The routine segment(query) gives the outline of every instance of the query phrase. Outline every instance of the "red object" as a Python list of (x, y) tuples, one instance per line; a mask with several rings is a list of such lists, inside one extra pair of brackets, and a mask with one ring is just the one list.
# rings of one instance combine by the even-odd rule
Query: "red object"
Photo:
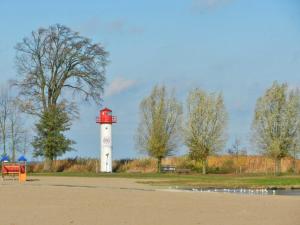
[(2, 167), (2, 176), (6, 174), (13, 174), (26, 173), (25, 165), (15, 164), (4, 164), (3, 162)]
[(26, 168), (24, 164), (22, 165), (20, 165), (19, 169), (20, 167), (20, 173), (22, 174), (26, 173)]
[(100, 113), (99, 118), (98, 116), (96, 122), (102, 124), (110, 124), (115, 123), (117, 122), (117, 118), (118, 117), (112, 116), (112, 111), (110, 109), (106, 108), (105, 108), (101, 110)]

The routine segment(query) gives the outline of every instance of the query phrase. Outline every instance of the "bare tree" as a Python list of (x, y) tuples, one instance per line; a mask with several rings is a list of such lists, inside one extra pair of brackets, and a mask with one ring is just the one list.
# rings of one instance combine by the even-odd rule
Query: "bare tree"
[(21, 138), (20, 145), (20, 152), (25, 156), (27, 155), (30, 150), (30, 146), (31, 140), (30, 136), (31, 132), (30, 133), (29, 129), (24, 129), (23, 132), (24, 130), (23, 134)]
[(7, 141), (8, 131), (7, 127), (8, 121), (8, 117), (10, 113), (10, 99), (7, 87), (2, 86), (0, 90), (0, 123), (1, 141), (3, 150), (3, 154), (6, 155), (7, 153)]
[(138, 149), (157, 159), (157, 171), (160, 172), (161, 168), (161, 160), (165, 157), (171, 155), (176, 148), (178, 144), (182, 110), (181, 104), (175, 99), (174, 94), (169, 95), (164, 87), (155, 86), (151, 94), (147, 97), (143, 99), (140, 105), (140, 120), (136, 138), (137, 144)]
[(4, 150), (3, 154), (9, 155), (7, 148), (9, 147), (11, 151), (10, 152), (11, 160), (14, 161), (16, 160), (16, 155), (21, 149), (21, 147), (24, 143), (24, 136), (27, 135), (27, 132), (21, 116), (22, 112), (19, 110), (19, 106), (10, 93), (8, 87), (3, 86), (0, 91), (0, 119), (1, 141), (3, 146), (3, 150)]
[[(78, 115), (75, 97), (79, 96), (85, 101), (94, 101), (98, 103), (101, 101), (105, 79), (105, 70), (108, 54), (100, 44), (94, 43), (89, 39), (81, 36), (67, 27), (62, 25), (57, 24), (46, 28), (42, 28), (32, 32), (30, 36), (23, 39), (24, 40), (16, 45), (16, 64), (18, 71), (19, 79), (12, 82), (19, 88), (19, 95), (18, 99), (23, 111), (36, 116), (41, 120), (51, 111), (63, 109), (69, 117)], [(47, 159), (47, 154), (44, 154), (45, 160), (45, 168), (49, 168), (48, 163), (51, 164), (52, 159)], [(68, 120), (68, 124), (62, 126), (69, 126), (71, 121)], [(55, 149), (59, 153), (63, 149)], [(62, 142), (67, 141), (60, 139)], [(73, 97), (70, 97), (71, 92)], [(57, 129), (53, 126), (52, 129)]]
[(287, 84), (281, 84), (274, 82), (271, 88), (268, 89), (264, 95), (257, 100), (255, 115), (253, 122), (253, 141), (262, 152), (264, 154), (274, 159), (275, 163), (275, 169), (274, 171), (276, 174), (281, 172), (281, 159), (291, 154), (291, 152), (299, 146), (300, 118), (300, 93), (298, 89), (294, 90), (289, 89)]
[(240, 139), (236, 137), (234, 140), (233, 144), (232, 144), (231, 148), (228, 149), (228, 153), (231, 155), (235, 155), (234, 156), (238, 157), (238, 156), (240, 153), (241, 140)]
[(242, 173), (242, 167), (241, 163), (240, 156), (244, 156), (248, 154), (247, 153), (246, 148), (242, 148), (241, 145), (241, 139), (237, 137), (236, 137), (231, 147), (228, 149), (228, 153), (234, 157), (236, 162), (236, 173)]
[(206, 175), (207, 161), (208, 156), (217, 152), (223, 148), (225, 143), (226, 138), (225, 134), (225, 130), (227, 123), (227, 114), (223, 100), (222, 94), (208, 94), (203, 91), (199, 89), (193, 89), (189, 94), (187, 102), (188, 121), (187, 121), (184, 134), (185, 138), (185, 142), (189, 150), (189, 155), (191, 159), (202, 163), (202, 173)]
[(13, 82), (18, 86), (20, 91), (19, 97), (23, 110), (31, 114), (40, 116), (44, 112), (51, 106), (63, 102), (69, 106), (73, 106), (68, 109), (74, 110), (75, 103), (63, 98), (63, 92), (70, 90), (75, 94), (79, 94), (85, 101), (93, 100), (99, 103), (103, 91), (105, 67), (107, 63), (107, 53), (101, 45), (92, 43), (90, 39), (81, 36), (76, 32), (65, 26), (57, 24), (46, 29), (42, 28), (32, 32), (30, 36), (23, 39), (24, 40), (16, 45), (17, 54), (16, 57), (16, 63), (20, 79)]
[(11, 159), (12, 161), (16, 161), (17, 152), (18, 152), (22, 153), (24, 149), (24, 145), (26, 145), (27, 144), (28, 132), (25, 128), (25, 126), (22, 120), (21, 113), (22, 113), (20, 110), (18, 105), (16, 101), (11, 100), (10, 103), (10, 113), (8, 116), (8, 125), (7, 123), (9, 142), (9, 146), (11, 150)]

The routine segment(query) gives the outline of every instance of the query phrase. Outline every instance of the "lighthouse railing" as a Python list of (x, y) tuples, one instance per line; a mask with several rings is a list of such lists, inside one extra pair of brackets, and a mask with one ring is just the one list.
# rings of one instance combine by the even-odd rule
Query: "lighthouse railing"
[(118, 117), (114, 116), (109, 117), (111, 118), (101, 119), (101, 117), (96, 117), (96, 123), (117, 123), (117, 118)]

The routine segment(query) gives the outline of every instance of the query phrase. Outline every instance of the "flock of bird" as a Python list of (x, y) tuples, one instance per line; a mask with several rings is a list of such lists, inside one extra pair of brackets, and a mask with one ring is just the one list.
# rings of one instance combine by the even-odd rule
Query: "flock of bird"
[(231, 193), (244, 194), (263, 195), (276, 195), (276, 190), (260, 189), (248, 189), (242, 188), (236, 189), (218, 188), (201, 188), (183, 189), (177, 186), (175, 186), (175, 189), (180, 189), (185, 191), (202, 192), (214, 192)]

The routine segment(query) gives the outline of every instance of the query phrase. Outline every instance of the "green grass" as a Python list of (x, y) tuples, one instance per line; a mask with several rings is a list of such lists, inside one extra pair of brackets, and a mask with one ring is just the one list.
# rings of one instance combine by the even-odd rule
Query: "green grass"
[(141, 183), (164, 187), (165, 186), (175, 186), (187, 188), (197, 187), (200, 188), (210, 187), (215, 188), (300, 188), (300, 176), (298, 175), (265, 176), (265, 175), (254, 174), (240, 175), (219, 175), (211, 174), (207, 175), (193, 174), (189, 175), (169, 174), (143, 173), (114, 173), (110, 174), (94, 173), (72, 173), (63, 172), (59, 173), (32, 173), (28, 175), (33, 176), (55, 176), (78, 177), (94, 177), (117, 178), (127, 178), (136, 179), (138, 183)]
[(200, 176), (192, 178), (186, 177), (176, 179), (172, 179), (164, 181), (155, 180), (150, 182), (144, 182), (154, 185), (172, 186), (191, 187), (202, 187), (225, 188), (300, 188), (300, 177), (282, 176), (278, 177), (264, 176), (245, 176), (211, 175), (205, 176)]

